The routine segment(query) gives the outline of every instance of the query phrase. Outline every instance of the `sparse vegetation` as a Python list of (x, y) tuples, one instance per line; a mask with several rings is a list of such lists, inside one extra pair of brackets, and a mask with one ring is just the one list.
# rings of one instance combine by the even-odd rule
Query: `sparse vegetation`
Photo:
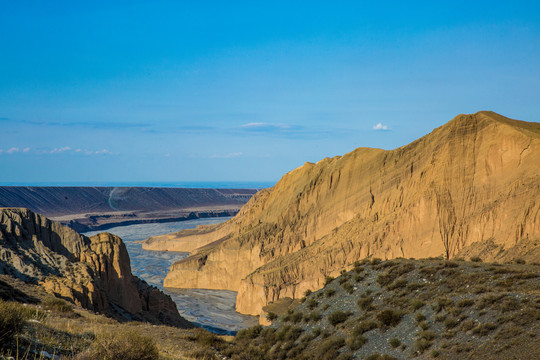
[(21, 333), (28, 318), (28, 315), (21, 304), (13, 302), (7, 302), (0, 300), (0, 348), (7, 347), (13, 343), (17, 334)]
[(85, 351), (78, 356), (76, 360), (93, 360), (97, 359), (110, 360), (153, 360), (159, 358), (159, 353), (156, 345), (152, 339), (135, 331), (127, 331), (118, 333), (106, 333), (98, 335), (94, 343)]
[(386, 309), (377, 313), (376, 317), (382, 326), (395, 326), (400, 322), (402, 315), (402, 313), (393, 309)]
[[(276, 312), (268, 311), (267, 316), (272, 319), (272, 327), (257, 326), (240, 331), (232, 342), (224, 341), (219, 337), (202, 330), (191, 331), (182, 338), (194, 347), (176, 358), (214, 359), (219, 353), (232, 359), (301, 359), (318, 358), (335, 360), (357, 358), (359, 353), (364, 358), (390, 359), (390, 354), (402, 353), (404, 357), (439, 358), (456, 358), (472, 356), (476, 348), (488, 342), (502, 344), (496, 349), (511, 349), (514, 344), (526, 344), (536, 340), (540, 325), (540, 296), (534, 292), (540, 282), (530, 264), (512, 264), (497, 266), (491, 264), (435, 260), (420, 260), (406, 267), (407, 260), (398, 259), (390, 262), (363, 263), (361, 271), (353, 270), (332, 281), (325, 289), (306, 294), (305, 301), (282, 307), (277, 318)], [(102, 335), (81, 333), (73, 354), (84, 360), (95, 354)], [(53, 305), (43, 305), (50, 317), (80, 321), (69, 316), (74, 306), (56, 299)], [(496, 293), (494, 283), (513, 281), (511, 292)], [(362, 291), (349, 291), (353, 279), (360, 271), (365, 280), (359, 287)], [(51, 333), (47, 338), (41, 337), (45, 344), (60, 344), (61, 333)], [(162, 350), (162, 338), (148, 335), (163, 359), (168, 358)], [(384, 287), (376, 281), (381, 274), (391, 274), (396, 277)], [(26, 316), (45, 316), (33, 307), (30, 315), (27, 309), (22, 309)], [(28, 328), (34, 328), (34, 337), (44, 326), (31, 322)], [(125, 333), (131, 327), (122, 325), (118, 333)], [(135, 327), (137, 334), (147, 336), (147, 332)], [(27, 331), (23, 329), (20, 338), (28, 336)], [(63, 350), (62, 356), (70, 354)], [(414, 299), (409, 297), (414, 290)], [(408, 335), (402, 337), (404, 330)]]
[(348, 318), (351, 314), (350, 312), (336, 311), (335, 311), (328, 316), (328, 322), (332, 325), (334, 326), (347, 320)]

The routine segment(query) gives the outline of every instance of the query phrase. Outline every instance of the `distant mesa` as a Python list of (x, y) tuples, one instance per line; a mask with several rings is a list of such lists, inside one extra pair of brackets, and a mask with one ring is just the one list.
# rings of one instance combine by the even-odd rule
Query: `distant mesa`
[(193, 325), (179, 315), (175, 304), (168, 295), (135, 276), (131, 272), (130, 260), (125, 245), (119, 237), (108, 233), (102, 233), (89, 238), (79, 234), (73, 230), (24, 208), (0, 208), (0, 274), (6, 274), (24, 281), (38, 284), (48, 292), (90, 310), (108, 315), (122, 321), (144, 321), (156, 324), (164, 324), (191, 329)]
[(168, 249), (192, 251), (191, 256), (174, 264), (164, 282), (165, 287), (223, 289), (238, 291), (236, 308), (239, 312), (256, 315), (269, 303), (285, 297), (301, 298), (306, 290), (321, 289), (326, 276), (335, 276), (345, 269), (350, 269), (354, 261), (365, 258), (479, 257), (488, 261), (506, 261), (516, 258), (540, 263), (540, 124), (509, 119), (493, 112), (483, 111), (474, 114), (460, 115), (427, 135), (405, 146), (390, 151), (368, 148), (359, 148), (341, 157), (328, 158), (315, 163), (308, 163), (288, 173), (272, 188), (259, 191), (229, 222), (149, 239), (143, 246), (149, 249)]
[(120, 225), (154, 222), (163, 222), (222, 216), (232, 216), (236, 214), (242, 205), (246, 203), (257, 190), (253, 189), (201, 189), (179, 188), (137, 187), (50, 187), (2, 186), (0, 190), (0, 206), (7, 207), (24, 207), (67, 225), (77, 231), (82, 232), (93, 230), (103, 230)]

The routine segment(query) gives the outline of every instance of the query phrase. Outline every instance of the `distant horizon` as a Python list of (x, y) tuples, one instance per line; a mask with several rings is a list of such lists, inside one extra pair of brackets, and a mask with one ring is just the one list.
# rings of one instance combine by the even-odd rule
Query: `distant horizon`
[(0, 187), (87, 187), (152, 187), (175, 188), (194, 188), (217, 189), (260, 189), (273, 187), (276, 182), (266, 181), (188, 181), (176, 182), (172, 181), (168, 182), (147, 182), (143, 181), (139, 182), (93, 182), (88, 182), (4, 182), (0, 182)]

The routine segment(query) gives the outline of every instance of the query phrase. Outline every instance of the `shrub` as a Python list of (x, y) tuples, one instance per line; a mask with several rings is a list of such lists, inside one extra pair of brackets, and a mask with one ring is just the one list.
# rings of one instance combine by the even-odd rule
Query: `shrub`
[(336, 311), (328, 315), (328, 320), (330, 324), (334, 326), (347, 320), (348, 318), (351, 314), (350, 312)]
[(57, 298), (48, 298), (45, 302), (44, 306), (46, 310), (50, 310), (54, 312), (67, 314), (72, 313), (73, 313), (73, 309), (72, 305), (61, 299)]
[(307, 301), (306, 306), (308, 309), (312, 310), (318, 306), (318, 301), (312, 298)]
[(269, 321), (273, 321), (277, 319), (278, 315), (272, 312), (268, 312), (266, 316), (266, 317)]
[(453, 304), (452, 300), (449, 299), (444, 297), (440, 297), (442, 298), (438, 298), (435, 305), (433, 305), (433, 309), (437, 312), (439, 312)]
[(422, 353), (426, 350), (430, 348), (432, 344), (431, 341), (422, 338), (415, 340), (415, 346), (418, 352)]
[(398, 359), (394, 357), (386, 354), (382, 354), (374, 353), (366, 357), (365, 360), (396, 360)]
[(23, 329), (26, 323), (28, 317), (23, 306), (21, 304), (13, 302), (5, 302), (0, 299), (0, 348), (6, 346), (12, 342), (17, 334), (19, 334)]
[(404, 288), (406, 287), (408, 282), (407, 281), (406, 279), (399, 279), (394, 282), (394, 283), (389, 286), (388, 287), (389, 290), (392, 290)]
[(417, 334), (419, 339), (424, 339), (430, 341), (434, 339), (435, 339), (436, 335), (433, 331), (427, 330), (423, 330), (425, 331), (421, 331)]
[(424, 302), (418, 299), (415, 299), (412, 303), (412, 307), (415, 311), (418, 310), (424, 306), (425, 304)]
[(378, 282), (380, 286), (387, 286), (391, 284), (394, 280), (396, 276), (395, 274), (388, 272), (387, 273), (379, 275), (377, 278), (377, 284)]
[[(202, 329), (195, 329), (191, 332), (194, 334), (188, 337), (195, 341), (199, 344), (205, 347), (214, 347), (219, 345), (224, 341), (218, 337), (214, 334), (206, 330)], [(263, 328), (261, 325), (257, 325), (250, 328), (246, 329), (248, 335), (251, 340), (259, 336)]]
[(359, 336), (369, 331), (378, 327), (376, 322), (372, 321), (361, 321), (354, 327), (353, 332), (354, 336)]
[(417, 313), (415, 316), (415, 321), (419, 323), (425, 320), (426, 319), (425, 315), (421, 313)]
[(327, 289), (326, 292), (325, 291), (327, 297), (331, 297), (335, 294), (335, 290), (333, 289)]
[(355, 351), (362, 347), (367, 341), (367, 340), (368, 339), (361, 335), (359, 336), (355, 336), (349, 337), (346, 341), (346, 345), (353, 351)]
[[(264, 328), (260, 325), (255, 326), (249, 328), (243, 329), (237, 332), (236, 339), (254, 339), (258, 337), (261, 332), (261, 330)], [(197, 337), (198, 333), (197, 332), (194, 338), (194, 340), (198, 340)]]
[(325, 282), (324, 286), (326, 286), (332, 282), (335, 278), (330, 276), (326, 276), (325, 278)]
[(321, 320), (322, 317), (321, 314), (315, 311), (313, 312), (311, 312), (309, 316), (310, 320), (317, 322), (317, 321)]
[(399, 312), (395, 310), (391, 309), (386, 309), (379, 312), (376, 316), (377, 320), (384, 326), (396, 326), (401, 320), (402, 314)]
[(464, 299), (457, 302), (456, 305), (461, 308), (466, 307), (472, 306), (474, 303), (474, 301), (470, 299)]
[(342, 286), (345, 290), (346, 291), (350, 294), (352, 294), (354, 291), (354, 287), (348, 282), (347, 282), (342, 285)]
[(389, 344), (393, 347), (391, 348), (396, 348), (400, 346), (401, 345), (401, 341), (397, 338), (393, 338), (389, 340)]
[(373, 304), (372, 306), (373, 299), (370, 297), (361, 297), (357, 302), (358, 307), (363, 310), (365, 311), (369, 311), (374, 309)]
[(518, 258), (513, 261), (517, 264), (525, 264), (526, 262), (524, 259)]
[(300, 322), (303, 318), (303, 314), (300, 312), (296, 312), (290, 315), (290, 321), (294, 323), (296, 323)]
[(284, 335), (284, 340), (287, 341), (294, 341), (298, 339), (302, 333), (303, 331), (303, 329), (299, 327), (293, 326), (294, 327), (290, 327), (286, 333)]
[(312, 290), (309, 289), (304, 292), (305, 297), (307, 297), (312, 294)]
[(461, 330), (465, 332), (466, 332), (472, 329), (475, 325), (475, 321), (471, 319), (464, 321), (461, 326)]
[(471, 257), (470, 260), (472, 262), (482, 262), (482, 259), (479, 257)]
[(345, 340), (341, 337), (328, 337), (325, 341), (321, 342), (321, 343), (318, 348), (320, 354), (323, 355), (328, 353), (332, 350), (336, 351), (338, 350), (345, 345)]
[(445, 319), (443, 323), (446, 328), (447, 329), (451, 329), (458, 325), (458, 320), (452, 317), (449, 317)]
[(353, 356), (351, 354), (347, 353), (342, 353), (335, 359), (338, 360), (352, 360), (353, 358)]
[(100, 334), (87, 350), (75, 358), (79, 360), (89, 360), (93, 359), (108, 360), (153, 360), (159, 358), (158, 350), (155, 344), (151, 338), (141, 335), (137, 332), (133, 331), (123, 331), (115, 333)]
[(422, 330), (427, 330), (429, 328), (429, 324), (425, 321), (421, 321), (418, 325)]
[(485, 324), (480, 324), (473, 329), (472, 332), (477, 335), (481, 336), (485, 336), (489, 334), (492, 331), (497, 328), (497, 325), (493, 323), (483, 323)]

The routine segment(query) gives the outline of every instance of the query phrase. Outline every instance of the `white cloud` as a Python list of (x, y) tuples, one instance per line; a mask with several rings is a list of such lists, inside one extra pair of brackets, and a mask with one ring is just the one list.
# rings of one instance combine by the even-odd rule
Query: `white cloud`
[(67, 146), (66, 146), (59, 148), (55, 148), (49, 151), (50, 154), (60, 153), (68, 151), (72, 150), (71, 149), (71, 147)]
[(21, 150), (17, 147), (13, 147), (6, 151), (9, 154), (11, 154), (19, 152)]
[(248, 128), (252, 127), (250, 128), (257, 127), (266, 126), (267, 124), (260, 122), (252, 122), (243, 125), (240, 127)]
[(29, 147), (27, 147), (23, 149), (23, 152), (26, 153), (30, 151), (32, 149)]
[(389, 127), (386, 125), (381, 124), (383, 123), (378, 123), (377, 125), (373, 126), (373, 130), (381, 130), (386, 131), (384, 130), (389, 130)]
[(108, 154), (111, 152), (107, 149), (104, 149), (96, 151), (93, 153), (97, 155), (102, 154)]
[(265, 131), (269, 132), (276, 131), (291, 129), (291, 126), (286, 124), (275, 124), (259, 122), (251, 122), (240, 126), (242, 127), (241, 128), (248, 130), (261, 131)]

